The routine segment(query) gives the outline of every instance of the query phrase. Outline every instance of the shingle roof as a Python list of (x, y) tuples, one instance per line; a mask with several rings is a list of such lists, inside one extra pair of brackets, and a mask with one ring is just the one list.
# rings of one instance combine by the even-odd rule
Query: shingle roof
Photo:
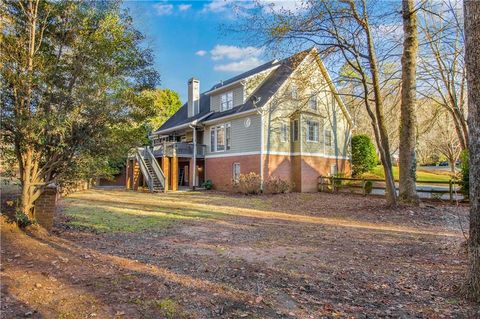
[[(306, 50), (280, 61), (274, 60), (227, 80), (212, 87), (212, 90), (264, 71), (271, 67), (279, 65), (260, 86), (254, 93), (255, 96), (261, 99), (256, 103), (256, 107), (263, 107), (268, 101), (277, 91), (284, 82), (285, 82), (301, 60), (307, 55), (310, 50)], [(156, 131), (163, 131), (181, 125), (189, 123), (194, 120), (204, 117), (202, 121), (211, 120), (246, 111), (251, 110), (255, 107), (253, 103), (250, 99), (243, 104), (223, 112), (214, 112), (206, 117), (205, 116), (210, 113), (210, 97), (203, 92), (200, 96), (200, 113), (192, 117), (188, 117), (188, 103), (186, 103), (171, 117)]]

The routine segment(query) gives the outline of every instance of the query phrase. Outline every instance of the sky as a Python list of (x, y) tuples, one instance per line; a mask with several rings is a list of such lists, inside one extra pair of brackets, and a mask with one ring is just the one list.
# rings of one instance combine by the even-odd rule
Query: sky
[[(160, 87), (173, 89), (180, 94), (182, 102), (186, 102), (187, 94), (187, 80), (193, 76), (199, 79), (201, 92), (206, 91), (221, 80), (225, 80), (257, 66), (271, 59), (262, 47), (246, 45), (240, 35), (225, 33), (225, 26), (233, 23), (236, 16), (232, 10), (232, 0), (211, 0), (209, 1), (125, 1), (124, 6), (128, 9), (136, 27), (140, 31), (146, 36), (145, 44), (154, 51), (155, 59), (155, 66), (161, 77)], [(295, 1), (276, 1), (274, 6), (287, 8), (295, 5)], [(238, 2), (247, 7), (248, 2)], [(263, 0), (268, 2), (277, 0)]]
[(160, 74), (160, 87), (173, 89), (180, 94), (182, 102), (186, 102), (187, 94), (187, 80), (193, 76), (199, 79), (202, 92), (207, 90), (219, 81), (227, 79), (260, 64), (264, 61), (264, 52), (261, 48), (239, 44), (240, 40), (222, 31), (224, 25), (233, 21), (226, 2), (222, 1), (129, 1), (124, 4), (130, 9), (136, 28), (146, 36), (145, 44), (153, 50), (155, 58), (155, 67)]

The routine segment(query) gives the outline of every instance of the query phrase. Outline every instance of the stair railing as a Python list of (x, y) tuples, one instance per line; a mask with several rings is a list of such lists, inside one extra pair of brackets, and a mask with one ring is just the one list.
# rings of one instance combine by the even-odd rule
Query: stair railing
[(149, 147), (145, 147), (146, 151), (145, 150), (146, 156), (150, 161), (152, 167), (157, 177), (165, 191), (166, 191), (166, 179), (164, 174), (153, 153)]
[(144, 177), (145, 179), (146, 177), (148, 187), (150, 192), (152, 192), (154, 191), (153, 180), (148, 171), (147, 166), (145, 162), (144, 158), (142, 154), (142, 148), (137, 148), (136, 153), (136, 159), (139, 164), (141, 170)]

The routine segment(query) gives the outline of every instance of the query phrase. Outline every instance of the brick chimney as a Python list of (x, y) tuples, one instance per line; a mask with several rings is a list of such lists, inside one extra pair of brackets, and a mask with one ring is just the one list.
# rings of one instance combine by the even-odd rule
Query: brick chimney
[(199, 107), (200, 109), (200, 82), (199, 80), (195, 78), (191, 78), (188, 82), (188, 117), (190, 117), (194, 116), (200, 112)]

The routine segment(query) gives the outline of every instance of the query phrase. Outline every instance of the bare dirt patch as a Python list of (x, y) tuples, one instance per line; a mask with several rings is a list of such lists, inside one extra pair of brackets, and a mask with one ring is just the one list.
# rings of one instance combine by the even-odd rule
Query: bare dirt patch
[(28, 317), (41, 318), (275, 318), (475, 318), (480, 317), (479, 306), (465, 302), (455, 294), (466, 266), (460, 223), (466, 224), (467, 208), (444, 205), (387, 209), (381, 199), (331, 194), (290, 194), (273, 196), (249, 197), (219, 193), (173, 193), (157, 195), (105, 190), (76, 193), (64, 201), (65, 211), (59, 218), (53, 235), (36, 232), (28, 234), (2, 225), (2, 315), (6, 318)]

